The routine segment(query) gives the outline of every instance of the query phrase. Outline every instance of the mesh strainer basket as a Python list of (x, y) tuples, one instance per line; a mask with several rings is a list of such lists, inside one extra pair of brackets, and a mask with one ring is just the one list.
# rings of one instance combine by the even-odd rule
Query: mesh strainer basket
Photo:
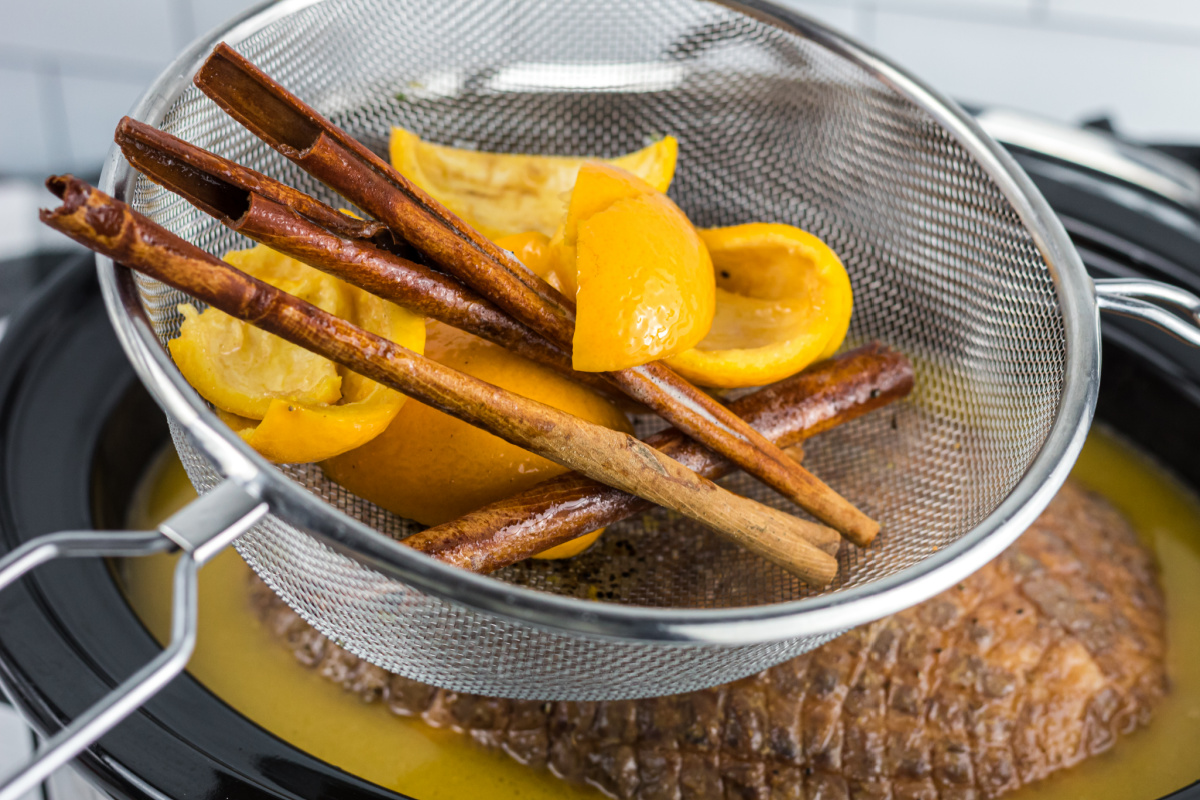
[[(109, 716), (82, 720), (58, 738), (63, 747), (13, 785), (19, 789), (81, 748), (180, 669), (190, 650), (189, 604), (194, 604), (194, 568), (230, 540), (264, 580), (316, 628), (360, 657), (405, 676), (456, 690), (519, 698), (608, 699), (677, 693), (742, 677), (819, 645), (844, 630), (928, 598), (984, 565), (1026, 528), (1064, 481), (1090, 425), (1099, 379), (1098, 306), (1139, 315), (1198, 343), (1194, 329), (1161, 305), (1200, 309), (1198, 299), (1171, 287), (1118, 283), (1097, 292), (1052, 213), (1022, 172), (961, 110), (886, 61), (807, 18), (761, 2), (480, 0), (284, 0), (251, 13), (193, 47), (161, 76), (133, 116), (341, 206), (346, 204), (225, 115), (189, 82), (215, 42), (225, 40), (310, 104), (377, 151), (385, 152), (390, 126), (400, 124), (435, 142), (495, 151), (613, 156), (669, 133), (680, 141), (679, 168), (670, 194), (699, 226), (766, 220), (794, 224), (823, 238), (842, 258), (854, 284), (855, 310), (847, 346), (877, 339), (908, 355), (916, 367), (916, 389), (906, 401), (810, 441), (805, 465), (884, 526), (878, 542), (868, 550), (847, 549), (837, 583), (814, 592), (782, 570), (663, 510), (611, 527), (599, 546), (571, 561), (526, 563), (483, 577), (446, 566), (397, 544), (415, 525), (348, 493), (312, 466), (271, 467), (226, 428), (174, 368), (163, 344), (178, 331), (181, 294), (101, 258), (101, 281), (114, 326), (141, 377), (171, 418), (174, 442), (202, 498), (161, 530), (186, 552), (179, 571), (176, 639), (158, 662), (110, 699)], [(100, 188), (215, 255), (249, 243), (132, 171), (114, 148)], [(730, 488), (782, 508), (787, 503), (749, 478), (733, 477)], [(164, 546), (155, 534), (127, 534), (128, 551)], [(97, 550), (67, 539), (57, 549)]]

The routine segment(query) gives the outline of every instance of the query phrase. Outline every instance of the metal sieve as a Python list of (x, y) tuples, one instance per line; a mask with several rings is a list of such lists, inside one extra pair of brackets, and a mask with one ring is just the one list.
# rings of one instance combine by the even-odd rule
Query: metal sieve
[[(670, 194), (699, 226), (766, 220), (795, 224), (825, 239), (842, 258), (854, 284), (855, 310), (847, 347), (877, 338), (911, 357), (917, 389), (907, 400), (810, 441), (805, 465), (884, 526), (878, 542), (867, 551), (843, 548), (840, 579), (823, 591), (811, 591), (782, 570), (663, 510), (611, 527), (593, 550), (567, 562), (527, 562), (484, 577), (448, 567), (397, 543), (416, 526), (345, 491), (312, 465), (271, 466), (226, 428), (175, 369), (163, 344), (179, 330), (181, 294), (101, 258), (99, 272), (112, 322), (138, 374), (170, 417), (174, 442), (202, 498), (154, 533), (123, 534), (126, 551), (181, 547), (174, 640), (158, 661), (110, 695), (106, 712), (76, 721), (0, 797), (10, 797), (77, 753), (184, 667), (194, 639), (195, 569), (229, 541), (290, 606), (339, 645), (390, 671), (455, 690), (511, 697), (590, 700), (678, 693), (743, 677), (815, 647), (845, 630), (929, 598), (984, 565), (1023, 532), (1063, 483), (1090, 425), (1100, 377), (1098, 307), (1145, 318), (1200, 346), (1200, 299), (1174, 288), (1140, 281), (1093, 285), (1054, 215), (1023, 173), (960, 109), (895, 66), (812, 20), (763, 2), (487, 0), (283, 0), (250, 13), (188, 49), (147, 92), (132, 116), (343, 206), (338, 198), (226, 116), (189, 82), (214, 43), (224, 39), (309, 103), (382, 154), (395, 123), (437, 142), (497, 151), (613, 156), (669, 132), (680, 140), (679, 168)], [(100, 187), (215, 255), (251, 244), (131, 170), (114, 148)], [(0, 562), (0, 580), (10, 580), (51, 555), (108, 553), (116, 539), (107, 534), (71, 534)], [(726, 485), (775, 506), (800, 511), (749, 478), (733, 476)], [(642, 418), (639, 433), (661, 423)]]

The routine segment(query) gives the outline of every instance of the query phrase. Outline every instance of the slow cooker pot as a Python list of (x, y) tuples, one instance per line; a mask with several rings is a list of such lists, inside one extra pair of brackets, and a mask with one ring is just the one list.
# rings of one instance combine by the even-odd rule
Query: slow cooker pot
[[(5, 552), (40, 534), (60, 530), (121, 527), (137, 480), (168, 438), (166, 422), (135, 377), (109, 327), (88, 256), (62, 269), (12, 323), (0, 347), (0, 546)], [(85, 753), (77, 762), (104, 791), (123, 798), (398, 798), (301, 752), (233, 711), (186, 674)], [(126, 603), (108, 565), (92, 559), (48, 564), (0, 596), (0, 683), (27, 719), (40, 731), (54, 731), (158, 653), (160, 648)], [(1185, 166), (1150, 153), (1146, 161), (1168, 181), (1140, 180), (1147, 172), (1113, 170), (1112, 162), (1015, 133), (1011, 119), (1007, 131), (997, 131), (1058, 213), (1094, 277), (1143, 277), (1166, 280), (1200, 294), (1200, 209), (1183, 193), (1169, 191), (1170, 180), (1186, 188), (1194, 178)], [(1134, 321), (1104, 319), (1103, 383), (1096, 417), (1158, 459), (1200, 492), (1200, 355), (1165, 334)], [(1171, 796), (1200, 800), (1200, 768), (1196, 783)], [(1113, 140), (1114, 152), (1144, 152)]]

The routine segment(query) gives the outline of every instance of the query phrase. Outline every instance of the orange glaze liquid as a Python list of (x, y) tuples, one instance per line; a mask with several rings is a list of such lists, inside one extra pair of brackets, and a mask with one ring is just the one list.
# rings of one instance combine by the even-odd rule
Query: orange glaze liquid
[[(421, 800), (486, 797), (525, 798), (600, 798), (598, 791), (567, 785), (543, 771), (524, 768), (505, 755), (485, 751), (466, 737), (391, 715), (382, 704), (364, 704), (295, 661), (289, 652), (267, 634), (248, 607), (246, 586), (251, 571), (230, 548), (200, 572), (200, 639), (188, 671), (233, 708), (286, 741), (350, 773)], [(1193, 617), (1200, 604), (1200, 502), (1154, 463), (1107, 433), (1094, 431), (1072, 475), (1109, 498), (1126, 515), (1159, 559), (1168, 607), (1171, 693), (1158, 709), (1149, 727), (1119, 741), (1111, 751), (1009, 796), (1013, 800), (1088, 798), (1095, 800), (1153, 800), (1200, 778), (1200, 629)], [(131, 606), (161, 642), (169, 627), (170, 555), (121, 562), (119, 569)], [(130, 513), (131, 528), (152, 527), (195, 495), (172, 450), (152, 467)]]

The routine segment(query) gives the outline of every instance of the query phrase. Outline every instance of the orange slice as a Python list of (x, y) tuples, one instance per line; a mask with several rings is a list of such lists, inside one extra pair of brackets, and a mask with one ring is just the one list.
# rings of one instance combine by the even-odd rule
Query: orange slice
[(733, 388), (764, 385), (786, 378), (817, 360), (831, 355), (838, 350), (848, 330), (852, 309), (851, 287), (847, 273), (834, 252), (816, 237), (790, 225), (755, 223), (700, 231), (713, 261), (717, 284), (716, 309), (711, 330), (696, 347), (666, 359), (669, 365), (692, 382), (708, 387)]
[[(356, 494), (398, 514), (430, 526), (440, 524), (565, 472), (563, 467), (412, 399), (408, 401), (385, 432), (364, 446), (324, 462), (322, 467), (330, 478)], [(632, 430), (624, 415), (605, 398), (551, 370), (520, 357), (496, 345), (440, 323), (430, 323), (426, 354), (435, 361), (599, 424), (628, 432)], [(568, 557), (586, 548), (599, 532), (570, 541), (544, 553), (542, 557)]]
[[(564, 198), (574, 185), (578, 170), (589, 158), (482, 152), (433, 144), (402, 128), (393, 127), (390, 144), (391, 163), (396, 169), (485, 235), (493, 239), (532, 230), (550, 236), (559, 223), (566, 205)], [(674, 174), (678, 145), (673, 137), (667, 136), (640, 150), (607, 161), (636, 175), (660, 191), (666, 191)]]
[[(326, 359), (210, 308), (201, 313), (191, 306), (183, 306), (185, 320), (179, 337), (169, 342), (170, 351), (185, 378), (218, 409), (219, 415), (262, 455), (277, 464), (319, 461), (361, 446), (385, 430), (406, 400), (403, 395), (343, 368)], [(229, 252), (225, 260), (246, 272), (417, 352), (423, 351), (425, 330), (424, 319), (261, 245), (249, 250)]]
[(575, 275), (577, 315), (573, 349), (573, 367), (582, 371), (611, 371), (644, 364), (694, 347), (708, 332), (714, 314), (714, 283), (712, 263), (704, 243), (686, 216), (671, 200), (635, 176), (608, 164), (588, 163), (580, 169), (565, 221), (550, 242), (565, 282)]

